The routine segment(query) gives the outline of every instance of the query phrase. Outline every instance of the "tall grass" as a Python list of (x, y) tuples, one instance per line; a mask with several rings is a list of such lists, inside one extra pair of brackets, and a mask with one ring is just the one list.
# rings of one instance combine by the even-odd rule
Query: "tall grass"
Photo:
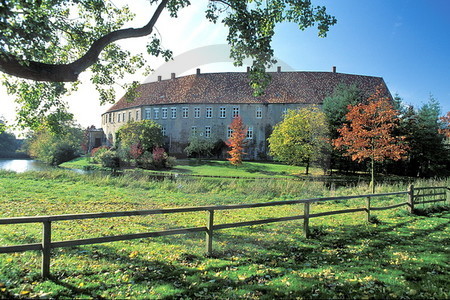
[[(365, 222), (365, 212), (310, 219), (313, 239), (303, 239), (301, 221), (271, 224), (216, 231), (214, 237), (214, 257), (204, 257), (204, 234), (162, 237), (70, 248), (54, 249), (52, 259), (53, 280), (42, 280), (39, 276), (40, 255), (35, 252), (0, 255), (0, 298), (68, 298), (149, 299), (224, 299), (369, 298), (384, 299), (389, 298), (448, 299), (450, 287), (448, 257), (449, 210), (431, 212), (428, 216), (412, 216), (403, 209), (375, 212), (379, 222), (372, 224)], [(246, 203), (363, 194), (368, 194), (369, 188), (365, 183), (348, 187), (332, 187), (322, 182), (282, 180), (186, 179), (154, 180), (145, 175), (129, 174), (118, 176), (96, 174), (82, 175), (68, 171), (22, 173), (0, 172), (0, 217), (146, 209), (167, 207)], [(181, 227), (205, 226), (207, 216), (203, 213), (197, 213), (58, 222), (52, 225), (53, 240), (63, 240), (152, 231)], [(302, 205), (292, 205), (287, 207), (216, 212), (216, 224), (302, 214)], [(7, 245), (40, 242), (42, 230), (34, 225), (0, 226), (0, 245)], [(335, 210), (364, 204), (364, 199), (359, 200), (328, 202), (311, 206), (312, 212)], [(408, 183), (378, 184), (376, 192), (406, 191)], [(447, 185), (448, 179), (438, 180), (417, 180), (415, 186)], [(405, 202), (404, 196), (376, 200), (382, 202)]]

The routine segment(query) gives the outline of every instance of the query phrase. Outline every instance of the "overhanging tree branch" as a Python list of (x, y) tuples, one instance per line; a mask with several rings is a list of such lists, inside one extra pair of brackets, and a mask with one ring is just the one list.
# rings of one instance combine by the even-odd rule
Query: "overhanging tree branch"
[(116, 41), (129, 38), (142, 37), (151, 34), (154, 26), (160, 15), (166, 6), (169, 0), (162, 0), (152, 17), (146, 25), (140, 28), (133, 28), (123, 29), (111, 32), (103, 36), (94, 42), (86, 53), (80, 59), (68, 64), (49, 64), (32, 61), (23, 61), (12, 55), (5, 53), (0, 53), (0, 71), (14, 76), (37, 81), (60, 82), (72, 82), (77, 81), (79, 74), (81, 73), (96, 62), (102, 50), (108, 45)]

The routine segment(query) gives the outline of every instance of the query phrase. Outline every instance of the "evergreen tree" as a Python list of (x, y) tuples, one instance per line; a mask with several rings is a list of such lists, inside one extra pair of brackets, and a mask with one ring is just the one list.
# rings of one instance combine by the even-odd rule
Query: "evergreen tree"
[[(355, 84), (347, 85), (341, 83), (336, 86), (332, 95), (328, 96), (324, 99), (322, 108), (326, 116), (329, 127), (330, 139), (337, 139), (339, 136), (338, 129), (347, 123), (346, 116), (348, 112), (348, 105), (356, 105), (364, 101), (364, 94)], [(358, 167), (349, 157), (343, 155), (344, 151), (334, 148), (331, 151), (330, 163), (332, 169), (336, 168), (340, 171), (345, 170), (354, 169)]]
[(412, 149), (414, 154), (414, 159), (413, 163), (417, 165), (416, 170), (416, 175), (420, 177), (427, 177), (439, 175), (444, 175), (446, 171), (445, 165), (448, 158), (448, 154), (445, 145), (445, 136), (439, 132), (441, 125), (440, 117), (441, 111), (439, 102), (431, 96), (430, 97), (429, 101), (420, 108), (417, 113), (417, 120), (415, 129), (412, 133), (411, 139), (414, 146)]

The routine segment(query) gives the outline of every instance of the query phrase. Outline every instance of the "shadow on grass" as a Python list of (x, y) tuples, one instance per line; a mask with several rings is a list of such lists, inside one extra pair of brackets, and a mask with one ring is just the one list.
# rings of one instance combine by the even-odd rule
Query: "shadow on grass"
[[(200, 254), (182, 253), (171, 258), (153, 260), (151, 256), (138, 255), (134, 256), (127, 253), (117, 252), (116, 248), (105, 245), (86, 247), (83, 256), (94, 261), (90, 263), (101, 264), (117, 263), (117, 269), (92, 272), (88, 270), (72, 271), (68, 270), (56, 272), (53, 282), (66, 288), (69, 294), (58, 296), (77, 297), (107, 298), (121, 297), (171, 299), (175, 298), (212, 299), (248, 298), (265, 299), (302, 297), (307, 298), (359, 298), (369, 296), (373, 298), (413, 297), (424, 298), (444, 298), (450, 280), (446, 276), (450, 271), (450, 267), (443, 262), (448, 255), (444, 244), (449, 240), (435, 237), (436, 233), (444, 233), (450, 222), (447, 218), (440, 218), (440, 223), (431, 223), (420, 228), (411, 229), (411, 222), (352, 225), (341, 228), (315, 226), (314, 239), (307, 239), (287, 233), (289, 240), (271, 239), (276, 227), (263, 226), (249, 227), (247, 231), (231, 234), (226, 231), (216, 231), (215, 236), (215, 251), (213, 256), (208, 258)], [(183, 244), (204, 243), (204, 235), (195, 234), (183, 237)], [(181, 241), (181, 236), (169, 236), (159, 240), (167, 244), (177, 245)], [(86, 280), (95, 279), (89, 287), (81, 288), (76, 285), (76, 277)], [(79, 255), (79, 249), (68, 249), (63, 255)], [(253, 236), (252, 232), (257, 230), (268, 238), (264, 239)], [(428, 218), (418, 217), (417, 222), (426, 222)], [(142, 240), (141, 243), (151, 243), (151, 240)], [(299, 227), (297, 222), (291, 228)], [(135, 243), (137, 251), (140, 243)]]

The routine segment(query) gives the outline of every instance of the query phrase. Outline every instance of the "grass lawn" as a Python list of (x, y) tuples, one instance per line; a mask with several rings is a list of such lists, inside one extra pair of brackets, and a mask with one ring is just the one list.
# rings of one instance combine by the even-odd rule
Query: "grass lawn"
[[(171, 172), (185, 174), (215, 176), (247, 177), (286, 177), (303, 175), (306, 172), (304, 167), (284, 165), (279, 163), (245, 162), (240, 166), (236, 167), (232, 165), (227, 161), (219, 161), (211, 160), (205, 161), (185, 160), (180, 162)], [(313, 174), (321, 171), (317, 169), (313, 169)]]
[[(256, 177), (271, 178), (287, 178), (295, 176), (304, 176), (306, 167), (284, 165), (279, 163), (261, 162), (251, 162), (245, 161), (241, 166), (237, 167), (231, 165), (228, 161), (184, 159), (177, 161), (177, 165), (172, 169), (163, 171), (165, 173), (175, 173), (188, 175), (209, 176), (249, 177), (252, 178)], [(90, 163), (88, 157), (81, 157), (68, 162), (64, 163), (59, 166), (69, 168), (76, 168), (80, 169), (87, 168), (100, 168), (100, 165)], [(315, 176), (322, 175), (323, 171), (317, 168), (310, 168), (310, 174)], [(153, 172), (160, 173), (161, 171), (158, 171), (145, 170), (147, 172)], [(140, 169), (138, 171), (144, 171)]]
[[(313, 239), (305, 239), (302, 234), (302, 221), (296, 221), (215, 231), (213, 257), (204, 257), (205, 239), (204, 234), (194, 234), (109, 243), (97, 245), (54, 249), (51, 263), (52, 280), (41, 280), (39, 276), (40, 256), (37, 252), (0, 254), (0, 298), (156, 298), (212, 299), (337, 298), (395, 298), (444, 299), (449, 297), (449, 226), (450, 214), (448, 210), (436, 211), (425, 216), (410, 215), (402, 208), (374, 213), (379, 221), (375, 224), (366, 224), (364, 212), (311, 219)], [(190, 179), (151, 181), (129, 175), (118, 177), (94, 175), (82, 175), (65, 171), (22, 173), (0, 172), (0, 218), (24, 216), (146, 209), (171, 207), (260, 202), (331, 196), (365, 194), (368, 187), (364, 185), (351, 188), (340, 188), (331, 191), (319, 182), (257, 180), (259, 181)], [(180, 214), (64, 222), (54, 222), (52, 236), (54, 241), (206, 225), (206, 213)], [(217, 212), (215, 223), (225, 223), (302, 214), (302, 205)], [(0, 246), (41, 242), (41, 228), (34, 225), (0, 225)], [(364, 206), (365, 199), (313, 204), (311, 213)], [(374, 200), (373, 207), (406, 201), (404, 196)], [(380, 185), (378, 192), (386, 192), (406, 190), (406, 185)], [(448, 185), (448, 182), (422, 182), (415, 185)]]

